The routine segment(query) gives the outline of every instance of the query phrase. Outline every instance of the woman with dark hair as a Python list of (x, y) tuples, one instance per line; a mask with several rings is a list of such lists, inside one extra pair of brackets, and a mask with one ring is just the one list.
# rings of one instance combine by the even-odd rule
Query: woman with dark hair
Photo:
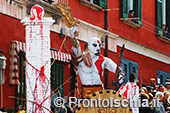
[[(132, 99), (137, 99), (139, 95), (139, 86), (137, 85), (137, 81), (135, 73), (131, 73), (129, 77), (129, 82), (128, 82), (122, 86), (121, 87), (118, 92), (119, 93), (125, 97), (129, 102), (130, 99), (134, 100)], [(133, 113), (138, 113), (138, 108), (132, 107)]]
[[(148, 107), (150, 106), (146, 107), (141, 107), (143, 106), (139, 107), (139, 113), (154, 113), (154, 111), (150, 108)], [(149, 98), (148, 94), (144, 93), (141, 93), (139, 96), (140, 102), (141, 100), (141, 106), (143, 102), (142, 100), (146, 99), (144, 100), (148, 100), (149, 103)]]

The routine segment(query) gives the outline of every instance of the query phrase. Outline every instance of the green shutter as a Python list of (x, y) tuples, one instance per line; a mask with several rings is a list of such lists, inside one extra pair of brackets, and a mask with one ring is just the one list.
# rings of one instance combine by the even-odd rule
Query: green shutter
[(121, 0), (121, 18), (128, 18), (128, 6), (129, 0)]
[(163, 15), (163, 4), (162, 0), (156, 0), (156, 27), (157, 25), (156, 31), (157, 35), (161, 35), (162, 37), (163, 33), (162, 27), (163, 23), (163, 17), (162, 19)]
[(124, 58), (122, 58), (121, 61), (121, 66), (125, 72), (126, 74), (126, 79), (124, 83), (125, 83), (129, 80), (129, 76), (131, 73), (135, 73), (138, 80), (138, 63), (134, 62)]
[[(52, 73), (51, 78), (52, 91), (59, 87), (60, 85), (64, 83), (64, 66), (59, 64), (54, 63), (52, 66), (51, 71), (51, 75)], [(63, 86), (59, 88), (59, 90), (61, 94), (62, 98), (64, 95), (64, 86)], [(54, 91), (57, 92), (59, 91)]]
[[(170, 32), (170, 0), (166, 0), (166, 25), (168, 28), (168, 32), (169, 34)], [(170, 35), (168, 34), (166, 37), (170, 38)]]
[[(26, 96), (25, 97), (26, 92), (25, 88), (26, 89), (25, 85), (26, 85), (25, 77), (24, 66), (23, 65), (25, 60), (25, 56), (22, 54), (18, 54), (19, 58), (18, 63), (17, 61), (19, 72), (19, 79), (20, 85), (16, 85), (16, 95), (15, 93), (16, 97), (21, 98), (25, 98)], [(16, 99), (15, 102), (15, 106), (16, 110), (18, 110), (18, 106), (21, 105), (25, 106), (24, 105), (25, 101), (21, 99), (20, 100)]]
[(100, 6), (101, 7), (106, 9), (106, 6), (107, 0), (94, 0), (93, 3)]
[(134, 20), (134, 22), (135, 22), (141, 26), (142, 26), (142, 0), (133, 0), (133, 4), (134, 16), (136, 18), (141, 18), (138, 20)]
[(128, 74), (135, 73), (136, 75), (137, 80), (138, 78), (138, 64), (134, 62), (130, 61), (129, 65), (130, 67), (129, 66), (129, 71), (130, 73)]
[(160, 84), (159, 82), (158, 85), (163, 84), (161, 85), (165, 85), (165, 80), (170, 78), (170, 73), (165, 72), (160, 70), (157, 70), (157, 78), (161, 79), (160, 80)]
[(51, 71), (51, 79), (52, 91), (55, 90), (54, 84), (55, 82), (55, 69), (54, 71), (55, 66), (53, 65), (52, 64)]
[(125, 78), (124, 83), (127, 83), (129, 79), (129, 64), (126, 59), (122, 58), (121, 61), (121, 66), (125, 72), (126, 80)]
[(75, 71), (74, 70), (75, 67), (72, 63), (71, 61), (71, 77), (72, 75), (71, 82), (71, 91), (73, 91), (71, 94), (72, 97), (74, 95), (74, 91), (73, 90), (75, 89), (76, 75)]

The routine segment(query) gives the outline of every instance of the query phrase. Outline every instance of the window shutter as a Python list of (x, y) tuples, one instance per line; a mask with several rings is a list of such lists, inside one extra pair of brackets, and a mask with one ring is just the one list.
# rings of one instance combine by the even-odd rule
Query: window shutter
[[(170, 0), (166, 0), (166, 25), (168, 28), (168, 32), (169, 34), (170, 32)], [(170, 38), (170, 35), (168, 34), (166, 37)]]
[(162, 0), (156, 0), (156, 27), (157, 25), (156, 31), (157, 35), (158, 35), (162, 36), (163, 34), (162, 26), (163, 24), (163, 17), (162, 19), (163, 13), (162, 14), (163, 10), (162, 12), (163, 8), (163, 4)]
[(123, 58), (121, 60), (121, 66), (125, 72), (126, 79), (125, 79), (124, 83), (128, 82), (129, 78), (129, 64), (127, 60)]
[(121, 0), (121, 18), (128, 18), (128, 6), (129, 0)]
[(51, 70), (51, 79), (52, 91), (56, 88), (54, 86), (55, 80), (55, 71), (54, 67), (56, 66), (52, 65)]
[(125, 72), (126, 74), (126, 81), (125, 79), (124, 83), (128, 82), (129, 78), (129, 76), (131, 73), (135, 73), (136, 75), (137, 81), (138, 79), (138, 63), (134, 62), (124, 58), (122, 58), (121, 61), (121, 66)]
[(137, 18), (141, 18), (139, 20), (135, 20), (135, 22), (141, 26), (142, 26), (142, 0), (133, 0), (133, 5), (134, 9), (133, 7), (134, 11), (134, 17)]
[(136, 75), (137, 81), (138, 79), (138, 64), (134, 62), (131, 61), (129, 64), (130, 67), (129, 68), (130, 70), (129, 71), (130, 73), (128, 74), (135, 73)]
[(165, 80), (170, 78), (170, 73), (165, 72), (160, 70), (157, 70), (157, 78), (161, 79), (160, 80), (160, 83), (157, 84), (160, 84), (165, 85)]
[(93, 3), (100, 6), (101, 7), (106, 9), (106, 6), (107, 0), (94, 0)]

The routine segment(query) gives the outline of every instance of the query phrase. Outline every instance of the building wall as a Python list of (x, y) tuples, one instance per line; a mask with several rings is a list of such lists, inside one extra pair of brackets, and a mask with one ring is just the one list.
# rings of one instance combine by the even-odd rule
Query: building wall
[[(142, 18), (143, 22), (142, 23), (142, 27), (136, 29), (124, 24), (120, 19), (120, 10), (121, 12), (120, 1), (122, 0), (115, 0), (117, 1), (112, 0), (108, 0), (108, 8), (111, 9), (115, 8), (119, 8), (119, 10), (111, 11), (108, 12), (108, 25), (109, 31), (119, 35), (133, 41), (146, 46), (155, 50), (159, 51), (168, 55), (170, 55), (169, 50), (170, 45), (169, 44), (162, 41), (158, 39), (156, 35), (155, 34), (155, 27), (153, 26), (156, 26), (156, 7), (155, 9), (156, 4), (155, 0), (145, 1), (147, 0), (142, 0)], [(149, 29), (150, 29), (150, 31), (146, 30)]]
[[(144, 83), (149, 84), (149, 79), (152, 77), (156, 79), (157, 77), (157, 70), (159, 69), (166, 72), (170, 73), (170, 65), (166, 61), (170, 58), (166, 55), (170, 55), (169, 50), (169, 44), (168, 44), (157, 39), (155, 33), (150, 32), (145, 29), (146, 25), (146, 22), (143, 22), (143, 27), (136, 29), (130, 27), (124, 24), (120, 20), (120, 0), (108, 0), (108, 8), (112, 9), (115, 8), (119, 8), (119, 10), (111, 11), (108, 12), (108, 27), (109, 31), (116, 34), (133, 41), (139, 43), (138, 45), (140, 48), (142, 44), (143, 45), (152, 49), (159, 51), (164, 57), (168, 57), (166, 60), (162, 59), (162, 61), (155, 58), (155, 59), (149, 55), (143, 55), (133, 51), (133, 49), (126, 48), (124, 54), (125, 54), (124, 58), (131, 60), (139, 64), (139, 83)], [(15, 40), (25, 42), (25, 28), (20, 22), (20, 20), (0, 13), (0, 38), (1, 36), (0, 43), (0, 49), (8, 52), (3, 54), (7, 59), (7, 66), (5, 72), (5, 84), (3, 85), (4, 89), (4, 106), (8, 108), (10, 106), (15, 106), (15, 99), (9, 99), (8, 96), (15, 96), (15, 85), (8, 86), (9, 66), (9, 50), (10, 44), (9, 46), (11, 40)], [(80, 4), (79, 0), (72, 0), (68, 2), (71, 8), (73, 16), (88, 23), (101, 28), (104, 28), (104, 11), (96, 11), (85, 6)], [(148, 1), (142, 0), (142, 19), (155, 26), (155, 1)], [(59, 28), (57, 32), (55, 26), (51, 32), (51, 48), (56, 48), (58, 51), (63, 40), (58, 33), (59, 33)], [(114, 39), (116, 45), (118, 45), (113, 49), (116, 51), (109, 51), (108, 56), (116, 63), (117, 63), (120, 50), (121, 43), (118, 42), (120, 38), (120, 37)], [(70, 77), (70, 64), (62, 62), (56, 61), (58, 63), (64, 65), (64, 70), (69, 70), (64, 72), (64, 82)], [(70, 82), (64, 85), (64, 95), (68, 97), (71, 87)], [(65, 44), (67, 49), (69, 54), (71, 51), (71, 45), (70, 38), (68, 37)], [(109, 72), (109, 87), (111, 88), (110, 84), (113, 79), (114, 75), (113, 73)], [(85, 47), (85, 40), (81, 39), (80, 44), (83, 51)], [(66, 52), (63, 47), (61, 52)], [(104, 55), (104, 49), (100, 52)]]
[[(4, 107), (8, 108), (10, 106), (15, 107), (15, 99), (12, 99), (8, 97), (11, 96), (15, 96), (16, 89), (16, 85), (9, 85), (9, 59), (10, 41), (12, 40), (16, 40), (21, 42), (25, 42), (25, 27), (20, 21), (20, 20), (0, 13), (0, 38), (1, 36), (0, 42), (0, 46), (1, 50), (3, 50), (7, 52), (8, 53), (2, 53), (7, 59), (7, 65), (5, 71), (5, 83), (3, 86), (4, 103)], [(51, 31), (51, 48), (55, 48), (55, 49), (59, 50), (62, 42), (64, 38), (61, 38), (60, 35)], [(55, 62), (62, 65), (64, 65), (64, 81), (65, 81), (70, 78), (71, 74), (70, 65), (70, 63), (69, 63), (58, 61)], [(71, 81), (64, 85), (64, 94), (66, 97), (70, 93), (71, 85)], [(65, 44), (67, 49), (69, 54), (71, 51), (71, 42), (69, 37), (68, 37)], [(63, 47), (61, 51), (62, 52), (66, 53), (66, 52)], [(81, 44), (83, 49), (84, 45), (84, 44)]]

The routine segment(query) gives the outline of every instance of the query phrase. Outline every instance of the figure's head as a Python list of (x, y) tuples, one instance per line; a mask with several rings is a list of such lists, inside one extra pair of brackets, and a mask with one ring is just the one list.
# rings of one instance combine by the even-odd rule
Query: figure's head
[(97, 56), (100, 54), (100, 50), (101, 42), (98, 38), (91, 38), (88, 42), (88, 46), (89, 52)]

